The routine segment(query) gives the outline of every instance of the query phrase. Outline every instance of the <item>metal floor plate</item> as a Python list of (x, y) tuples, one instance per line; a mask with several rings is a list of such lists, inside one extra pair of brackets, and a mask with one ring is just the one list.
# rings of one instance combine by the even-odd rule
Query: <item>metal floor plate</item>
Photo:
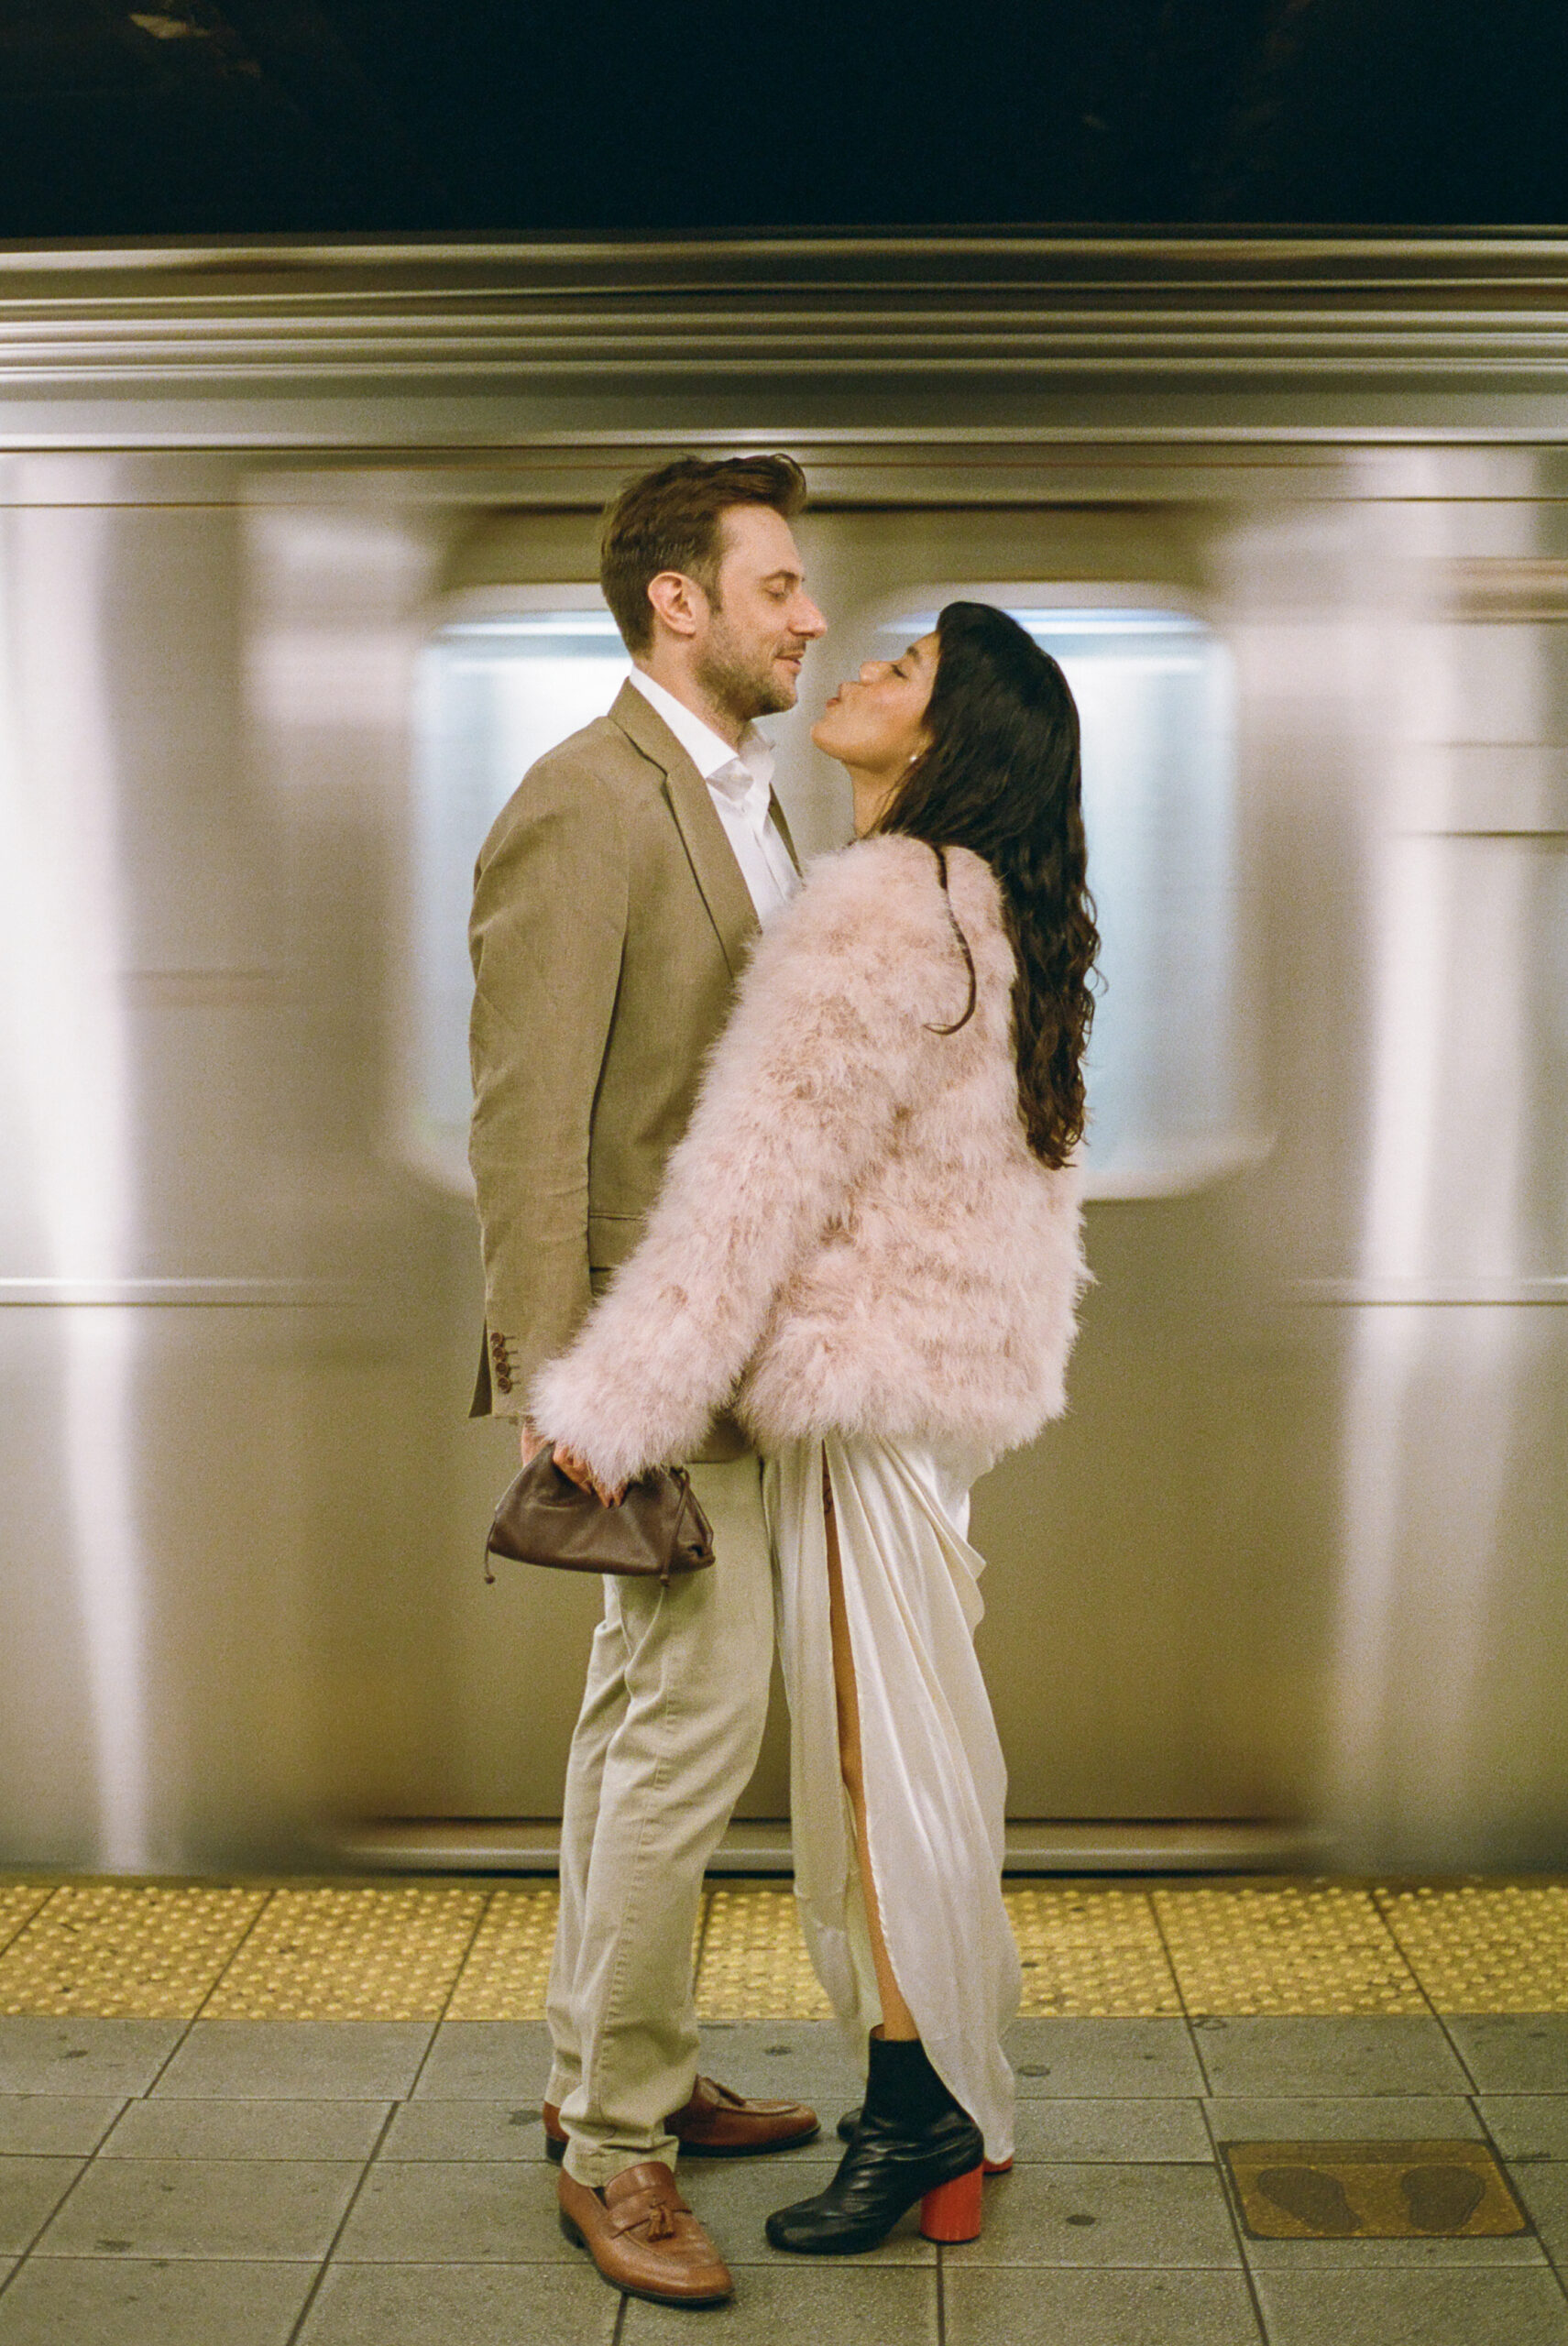
[(1488, 2144), (1472, 2140), (1392, 2142), (1238, 2142), (1221, 2144), (1249, 2236), (1259, 2239), (1373, 2239), (1503, 2238), (1526, 2232), (1528, 2223)]

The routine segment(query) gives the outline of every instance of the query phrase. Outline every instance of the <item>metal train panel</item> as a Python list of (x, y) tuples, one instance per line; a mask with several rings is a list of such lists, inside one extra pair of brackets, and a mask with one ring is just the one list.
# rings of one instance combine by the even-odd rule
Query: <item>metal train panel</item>
[[(1289, 1826), (1301, 1857), (1420, 1869), (1561, 1863), (1568, 1845), (1568, 402), (1560, 390), (1563, 244), (1496, 238), (1414, 243), (865, 240), (696, 248), (257, 249), (0, 257), (0, 1464), (5, 1492), (0, 1839), (6, 1859), (143, 1870), (317, 1858), (367, 1819), (504, 1820), (554, 1814), (595, 1598), (543, 1574), (484, 1586), (477, 1551), (510, 1437), (463, 1419), (479, 1312), (477, 1247), (451, 1134), (452, 890), (475, 817), (425, 738), (432, 652), (508, 626), (520, 660), (548, 619), (587, 646), (596, 510), (620, 477), (674, 446), (788, 445), (809, 471), (812, 587), (834, 619), (802, 703), (933, 597), (994, 594), (1069, 636), (1104, 743), (1098, 817), (1112, 925), (1091, 1297), (1067, 1420), (976, 1494), (988, 1610), (981, 1634), (1021, 1821), (1102, 1826), (1130, 1865), (1183, 1825)], [(843, 795), (805, 739), (808, 711), (778, 726), (782, 791), (812, 850), (845, 835)], [(745, 1813), (786, 1813), (785, 1752), (777, 1712)]]

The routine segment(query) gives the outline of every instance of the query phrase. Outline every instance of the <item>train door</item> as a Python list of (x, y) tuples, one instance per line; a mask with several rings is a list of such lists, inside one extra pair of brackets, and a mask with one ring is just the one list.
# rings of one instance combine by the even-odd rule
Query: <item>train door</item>
[[(905, 640), (949, 597), (976, 596), (1011, 608), (1064, 663), (1083, 712), (1086, 810), (1103, 938), (1103, 992), (1091, 1058), (1089, 1244), (1093, 1271), (1067, 1420), (996, 1469), (976, 1494), (976, 1539), (990, 1561), (981, 1644), (1008, 1757), (1014, 1819), (1135, 1829), (1175, 1822), (1292, 1818), (1310, 1805), (1321, 1588), (1309, 1567), (1282, 1588), (1273, 1493), (1299, 1429), (1300, 1398), (1275, 1354), (1246, 1247), (1246, 1185), (1267, 1147), (1247, 985), (1248, 829), (1225, 614), (1201, 532), (1150, 511), (819, 511), (803, 523), (813, 586), (834, 624), (809, 667), (799, 712), (774, 724), (781, 786), (798, 843), (817, 854), (849, 835), (847, 789), (806, 739), (810, 713), (846, 669)], [(610, 700), (625, 660), (592, 584), (592, 520), (491, 517), (455, 548), (421, 659), (411, 841), (418, 992), (408, 1131), (411, 1152), (455, 1201), (466, 1191), (466, 895), (477, 843), (528, 761)], [(593, 1599), (537, 1574), (487, 1590), (471, 1575), (455, 1597), (460, 1698), (445, 1804), (457, 1816), (543, 1816), (554, 1812)], [(492, 1426), (465, 1435), (456, 1512), (472, 1531), (506, 1465), (507, 1434)], [(778, 1819), (787, 1813), (786, 1741), (779, 1705), (743, 1814)], [(477, 1325), (477, 1287), (466, 1272), (453, 1298), (452, 1358)]]

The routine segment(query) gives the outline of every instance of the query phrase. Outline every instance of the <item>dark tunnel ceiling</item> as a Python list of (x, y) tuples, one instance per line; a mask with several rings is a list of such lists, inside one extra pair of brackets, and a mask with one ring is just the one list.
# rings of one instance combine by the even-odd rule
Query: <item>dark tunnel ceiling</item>
[(131, 10), (104, 0), (0, 0), (0, 236), (14, 237), (267, 233), (587, 231), (1071, 222), (1552, 225), (1568, 209), (1568, 12), (1559, 0), (1445, 7), (1430, 0), (903, 0), (872, 12), (840, 0), (802, 0), (773, 8), (576, 0), (547, 9), (500, 0), (175, 0)]

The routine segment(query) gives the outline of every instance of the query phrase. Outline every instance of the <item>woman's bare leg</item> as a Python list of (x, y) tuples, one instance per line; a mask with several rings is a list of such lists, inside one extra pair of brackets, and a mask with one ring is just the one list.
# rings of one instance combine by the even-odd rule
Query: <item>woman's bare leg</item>
[(885, 1943), (871, 1866), (855, 1667), (844, 1597), (837, 1529), (827, 1465), (824, 1460), (823, 1488), (832, 1646), (841, 1773), (851, 1800), (868, 1933), (883, 2014), (882, 2035), (895, 2040), (915, 2040), (920, 2034), (898, 1987)]

